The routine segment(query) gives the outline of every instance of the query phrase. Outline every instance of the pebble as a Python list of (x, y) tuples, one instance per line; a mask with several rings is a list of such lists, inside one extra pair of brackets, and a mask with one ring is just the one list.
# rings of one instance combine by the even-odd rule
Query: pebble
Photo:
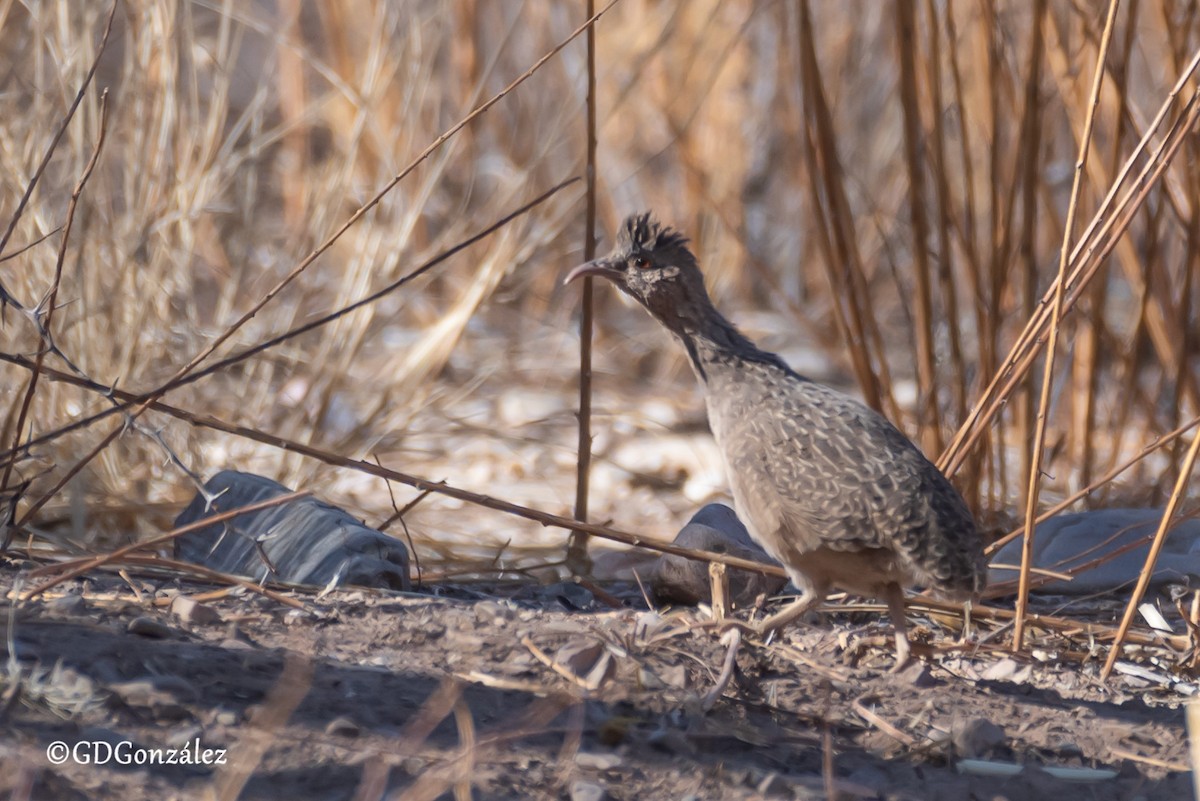
[(170, 608), (171, 612), (184, 623), (194, 625), (214, 624), (221, 621), (221, 616), (213, 607), (200, 603), (184, 595), (178, 595), (172, 600)]
[(941, 682), (934, 677), (928, 666), (921, 662), (915, 661), (896, 674), (898, 680), (915, 688), (927, 688), (938, 686)]
[(576, 780), (571, 783), (569, 793), (570, 801), (603, 801), (609, 797), (605, 788), (601, 785), (595, 783), (582, 780)]
[(47, 610), (62, 614), (80, 614), (86, 612), (87, 607), (86, 603), (81, 595), (75, 593), (71, 593), (54, 599), (45, 604)]
[(479, 624), (501, 626), (515, 616), (515, 611), (510, 607), (495, 601), (488, 600), (477, 603), (474, 608), (475, 619)]
[(581, 768), (597, 770), (610, 770), (620, 766), (623, 762), (619, 755), (611, 753), (607, 753), (585, 752), (581, 751), (576, 754), (575, 759), (576, 764)]
[(1002, 728), (987, 719), (978, 717), (974, 718), (956, 718), (951, 725), (951, 737), (957, 755), (961, 758), (979, 758), (985, 756), (1006, 743), (1006, 737)]
[(545, 587), (544, 594), (555, 600), (569, 611), (585, 611), (591, 609), (595, 603), (594, 594), (586, 588), (573, 582), (562, 582)]
[(687, 689), (688, 685), (688, 678), (686, 669), (683, 664), (675, 664), (660, 669), (657, 676), (666, 684), (677, 689)]
[(349, 718), (344, 716), (340, 716), (333, 719), (326, 725), (324, 730), (326, 734), (348, 737), (357, 737), (361, 732), (359, 725)]
[(980, 675), (982, 679), (996, 681), (1002, 681), (1010, 678), (1015, 674), (1019, 667), (1018, 663), (1014, 660), (1008, 657), (999, 660), (990, 666)]
[(649, 745), (672, 754), (692, 757), (696, 755), (696, 750), (695, 746), (685, 733), (672, 727), (657, 730), (651, 733), (647, 739)]
[(185, 700), (194, 700), (199, 695), (195, 688), (181, 679), (176, 679), (175, 683), (159, 682), (161, 677), (141, 679), (110, 685), (108, 689), (129, 707), (150, 709), (159, 717), (175, 719), (182, 719), (188, 715), (186, 708), (177, 700), (177, 696), (185, 696)]
[(167, 639), (175, 636), (175, 630), (153, 618), (142, 616), (130, 621), (127, 627), (129, 633), (154, 639)]

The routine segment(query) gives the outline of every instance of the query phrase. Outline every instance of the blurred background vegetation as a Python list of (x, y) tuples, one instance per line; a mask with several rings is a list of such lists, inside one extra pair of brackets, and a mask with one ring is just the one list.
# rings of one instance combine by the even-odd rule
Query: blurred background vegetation
[[(628, 212), (649, 208), (691, 237), (719, 306), (749, 334), (806, 373), (852, 392), (881, 409), (936, 459), (950, 444), (1053, 282), (1105, 11), (1098, 3), (975, 0), (899, 3), (769, 0), (620, 1), (597, 22), (598, 249)], [(134, 391), (156, 388), (220, 334), (443, 132), (520, 75), (587, 19), (583, 1), (329, 0), (263, 2), (122, 0), (95, 78), (18, 220), (17, 205), (96, 56), (109, 4), (34, 0), (0, 5), (0, 222), (17, 219), (0, 261), (0, 285), (27, 310), (51, 292), (68, 203), (101, 134), (101, 91), (108, 89), (106, 138), (67, 241), (51, 330), (57, 348), (93, 380)], [(578, 290), (559, 283), (584, 252), (583, 184), (578, 184), (383, 300), (166, 396), (183, 409), (564, 515), (573, 508), (578, 369)], [(1048, 431), (1042, 508), (1102, 481), (1080, 504), (1159, 503), (1171, 489), (1188, 436), (1147, 452), (1156, 438), (1194, 420), (1200, 406), (1195, 354), (1200, 246), (1200, 143), (1193, 128), (1063, 322)], [(587, 68), (582, 37), (439, 148), (215, 353), (211, 360), (260, 342), (375, 291), (584, 167)], [(592, 518), (666, 538), (703, 501), (724, 498), (725, 486), (686, 358), (640, 311), (598, 287)], [(192, 480), (230, 466), (312, 489), (376, 524), (393, 512), (385, 482), (149, 411), (28, 520), (20, 539), (74, 548), (162, 529), (195, 489)], [(1084, 177), (1074, 244), (1200, 45), (1200, 13), (1194, 0), (1137, 0), (1120, 5)], [(956, 464), (953, 477), (985, 522), (1007, 526), (1022, 508), (1041, 370), (1032, 370)], [(419, 550), (430, 562), (482, 551), (517, 564), (514, 548), (565, 541), (564, 533), (431, 496), (405, 517)], [(30, 372), (7, 362), (0, 366), (0, 452), (107, 407), (106, 398), (66, 383), (41, 380), (18, 432)], [(7, 489), (29, 482), (18, 518), (120, 422), (113, 417), (19, 453)], [(0, 352), (34, 357), (40, 343), (32, 316), (10, 306), (0, 322)], [(1150, 141), (1149, 163), (1197, 89), (1193, 74)], [(1111, 482), (1107, 474), (1134, 456), (1134, 465)], [(417, 493), (394, 487), (400, 507)]]

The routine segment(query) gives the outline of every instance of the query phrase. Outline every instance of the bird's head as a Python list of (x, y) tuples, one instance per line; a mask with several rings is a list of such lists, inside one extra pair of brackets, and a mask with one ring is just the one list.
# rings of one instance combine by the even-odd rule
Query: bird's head
[(702, 275), (683, 235), (671, 228), (661, 224), (648, 212), (628, 216), (621, 226), (613, 252), (607, 256), (585, 263), (570, 272), (563, 283), (569, 283), (580, 277), (593, 276), (607, 279), (644, 306), (653, 314), (668, 324), (690, 304), (709, 304)]

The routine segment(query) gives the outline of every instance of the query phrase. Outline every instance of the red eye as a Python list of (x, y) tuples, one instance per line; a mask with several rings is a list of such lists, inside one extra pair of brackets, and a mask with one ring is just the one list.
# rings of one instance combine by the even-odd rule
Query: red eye
[(636, 268), (640, 270), (648, 269), (651, 265), (650, 261), (646, 258), (642, 257), (639, 257), (634, 259), (633, 263)]

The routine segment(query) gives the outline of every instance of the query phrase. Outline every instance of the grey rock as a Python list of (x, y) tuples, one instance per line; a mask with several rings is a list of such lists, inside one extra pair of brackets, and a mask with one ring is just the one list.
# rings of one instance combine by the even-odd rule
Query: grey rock
[[(1091, 561), (1100, 560), (1107, 555), (1136, 543), (1135, 547), (1075, 575), (1072, 581), (1054, 580), (1033, 589), (1037, 593), (1053, 595), (1087, 595), (1103, 593), (1132, 585), (1144, 566), (1150, 543), (1162, 517), (1163, 510), (1125, 508), (1057, 515), (1037, 526), (1033, 546), (1033, 566), (1062, 572)], [(1200, 520), (1192, 519), (1179, 522), (1169, 531), (1152, 578), (1152, 586), (1160, 587), (1169, 583), (1181, 583), (1200, 589)], [(1016, 581), (1018, 576), (1023, 538), (1017, 538), (998, 551), (991, 560), (989, 583)]]
[[(706, 550), (770, 564), (776, 564), (751, 538), (747, 530), (731, 507), (715, 503), (702, 507), (678, 533), (672, 544), (692, 549)], [(707, 563), (664, 553), (657, 561), (651, 576), (651, 589), (657, 601), (664, 603), (696, 604), (711, 602), (711, 589)], [(777, 593), (786, 583), (786, 579), (732, 568), (728, 574), (731, 595), (735, 604), (747, 607), (760, 594), (771, 595)]]
[[(220, 571), (260, 579), (264, 578), (321, 586), (331, 583), (410, 590), (409, 555), (403, 542), (366, 526), (341, 509), (310, 497), (239, 516), (223, 523), (216, 523), (176, 539), (176, 557)], [(210, 516), (292, 492), (287, 486), (257, 475), (227, 470), (218, 473), (205, 484), (206, 493), (215, 499), (208, 506), (204, 496), (198, 494), (174, 522), (177, 528)]]

